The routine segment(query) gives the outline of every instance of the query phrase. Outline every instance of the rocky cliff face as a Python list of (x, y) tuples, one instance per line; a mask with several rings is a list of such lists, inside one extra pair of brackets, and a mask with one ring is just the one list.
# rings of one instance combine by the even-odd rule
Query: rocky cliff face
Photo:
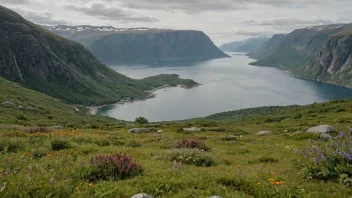
[[(295, 76), (312, 79), (335, 84), (351, 87), (351, 81), (352, 73), (350, 72), (352, 68), (350, 55), (352, 47), (351, 39), (352, 29), (352, 24), (343, 25), (341, 24), (335, 24), (333, 25), (319, 26), (306, 28), (293, 31), (292, 33), (282, 36), (277, 36), (276, 41), (271, 38), (265, 46), (264, 44), (258, 52), (251, 54), (252, 58), (258, 59), (253, 65), (278, 67), (292, 72)], [(272, 42), (271, 48), (267, 45)]]
[(98, 58), (105, 63), (109, 64), (132, 63), (146, 63), (161, 60), (199, 60), (220, 58), (229, 57), (217, 48), (213, 43), (209, 37), (202, 32), (198, 31), (178, 30), (139, 29), (133, 29), (99, 28), (90, 26), (89, 28), (80, 27), (78, 31), (76, 27), (45, 27), (60, 35), (78, 42), (82, 44), (94, 54)]
[(347, 34), (343, 35), (335, 35), (330, 37), (325, 43), (321, 49), (317, 53), (315, 59), (307, 64), (304, 70), (304, 72), (300, 73), (300, 76), (304, 77), (318, 80), (340, 85), (346, 86), (352, 88), (352, 34)]

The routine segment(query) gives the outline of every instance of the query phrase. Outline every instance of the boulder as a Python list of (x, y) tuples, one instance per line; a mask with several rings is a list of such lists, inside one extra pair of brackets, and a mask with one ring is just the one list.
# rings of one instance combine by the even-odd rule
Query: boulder
[(137, 194), (131, 197), (132, 198), (154, 198), (152, 196), (145, 194)]
[(272, 133), (271, 131), (261, 131), (256, 134), (257, 135), (268, 135)]
[(152, 128), (135, 128), (131, 129), (127, 132), (130, 133), (145, 133), (158, 132), (154, 129)]
[(189, 128), (183, 128), (183, 130), (193, 132), (200, 132), (201, 130), (201, 128), (193, 127)]
[(52, 129), (56, 130), (60, 130), (65, 128), (62, 126), (53, 126)]
[(159, 133), (163, 132), (163, 130), (158, 130), (157, 133)]
[(6, 101), (1, 104), (5, 105), (16, 105), (12, 102), (10, 101)]
[(322, 133), (331, 132), (335, 132), (336, 130), (332, 127), (328, 125), (321, 125), (319, 126), (313, 127), (307, 130), (306, 132), (313, 133)]
[(212, 197), (207, 197), (210, 198), (223, 198), (220, 196), (210, 196)]
[(20, 110), (24, 110), (26, 108), (21, 105), (18, 105), (18, 109)]

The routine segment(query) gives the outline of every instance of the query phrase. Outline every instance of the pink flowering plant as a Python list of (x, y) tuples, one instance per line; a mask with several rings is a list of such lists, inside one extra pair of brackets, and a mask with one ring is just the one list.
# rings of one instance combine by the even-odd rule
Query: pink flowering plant
[(96, 156), (91, 158), (89, 163), (92, 168), (92, 170), (89, 175), (90, 175), (90, 179), (95, 180), (109, 180), (114, 181), (132, 178), (143, 173), (143, 167), (137, 163), (132, 161), (132, 156), (125, 154), (117, 153), (112, 155), (102, 155)]

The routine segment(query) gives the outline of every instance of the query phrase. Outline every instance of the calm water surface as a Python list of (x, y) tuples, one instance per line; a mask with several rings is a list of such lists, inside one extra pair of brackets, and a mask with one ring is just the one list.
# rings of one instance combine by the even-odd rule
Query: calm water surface
[(273, 105), (288, 105), (297, 104), (302, 105), (317, 102), (324, 102), (333, 99), (339, 99), (348, 97), (352, 97), (352, 89), (350, 89), (313, 81), (299, 79), (291, 77), (289, 73), (273, 68), (252, 66), (248, 64), (254, 61), (243, 54), (232, 54), (232, 58), (219, 59), (201, 62), (170, 64), (172, 63), (163, 63), (162, 65), (146, 66), (111, 66), (114, 70), (130, 77), (138, 79), (159, 74), (179, 74), (181, 78), (188, 78), (204, 85), (191, 89), (176, 88), (167, 88), (156, 91), (156, 98), (125, 104), (120, 104), (102, 108), (99, 111), (100, 114), (124, 120), (131, 121), (140, 116), (146, 117), (151, 121), (163, 121), (178, 120), (197, 117), (201, 117), (220, 112), (255, 107)]

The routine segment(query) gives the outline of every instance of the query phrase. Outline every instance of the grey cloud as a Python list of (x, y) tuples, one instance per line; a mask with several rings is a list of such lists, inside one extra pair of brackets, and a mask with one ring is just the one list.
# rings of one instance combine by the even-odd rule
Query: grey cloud
[(279, 33), (280, 32), (268, 31), (254, 31), (243, 29), (238, 29), (228, 32), (218, 32), (210, 33), (210, 35), (215, 36), (235, 35), (244, 36), (252, 36), (250, 37), (259, 36), (271, 36), (271, 35)]
[(34, 10), (22, 7), (13, 8), (13, 9), (20, 14), (25, 18), (28, 20), (38, 24), (45, 25), (60, 25), (67, 24), (70, 22), (66, 22), (68, 21), (53, 18), (52, 13), (46, 10)]
[(65, 8), (70, 10), (77, 11), (84, 13), (85, 15), (92, 16), (96, 16), (104, 19), (108, 19), (122, 21), (129, 22), (133, 21), (146, 22), (154, 22), (158, 21), (158, 20), (152, 17), (142, 16), (140, 16), (133, 12), (126, 9), (121, 8), (117, 6), (105, 3), (101, 1), (92, 1), (92, 2), (88, 4), (74, 5), (66, 5)]
[(323, 25), (335, 23), (333, 21), (325, 19), (308, 19), (288, 18), (273, 18), (275, 19), (259, 20), (247, 20), (239, 22), (239, 24), (255, 26), (261, 26), (270, 27), (277, 30), (286, 31), (290, 31), (294, 29), (302, 28), (312, 26)]
[(17, 5), (22, 4), (28, 4), (31, 2), (28, 0), (0, 0), (0, 3), (7, 4), (13, 4)]

